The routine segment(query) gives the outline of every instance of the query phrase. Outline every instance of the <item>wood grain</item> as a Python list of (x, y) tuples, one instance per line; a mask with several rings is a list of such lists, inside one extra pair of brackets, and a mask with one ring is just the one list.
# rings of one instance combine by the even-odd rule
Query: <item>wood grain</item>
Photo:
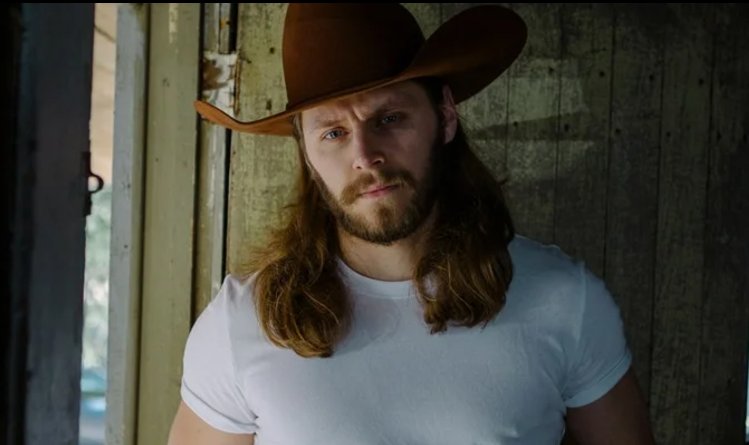
[(601, 4), (566, 4), (561, 7), (561, 67), (559, 71), (560, 93), (554, 211), (554, 241), (571, 255), (584, 260), (589, 268), (599, 276), (603, 276), (605, 233), (606, 189), (606, 169), (608, 156), (609, 140), (613, 30), (613, 6)]
[(713, 7), (709, 5), (688, 4), (678, 5), (667, 6), (661, 25), (664, 31), (664, 48), (658, 189), (658, 225), (656, 251), (652, 349), (651, 408), (657, 443), (697, 444), (697, 422), (684, 422), (698, 417), (700, 346), (699, 326), (701, 316), (705, 202), (707, 153), (710, 118), (710, 80), (712, 65), (713, 41), (712, 33)]
[(542, 7), (529, 4), (509, 4), (526, 21), (528, 28), (528, 40), (522, 54), (509, 70), (508, 121), (507, 168), (509, 175), (507, 189), (508, 201), (518, 232), (544, 242), (552, 242), (554, 230), (554, 186), (556, 175), (557, 137), (559, 102), (559, 77), (561, 49), (560, 42), (560, 4), (547, 4)]
[[(198, 186), (195, 245), (195, 259), (193, 319), (197, 317), (202, 310), (218, 292), (225, 274), (225, 230), (228, 154), (231, 135), (226, 129), (201, 119), (200, 128), (200, 141), (198, 155)], [(202, 42), (203, 52), (227, 54), (233, 50), (229, 37), (232, 29), (237, 27), (231, 16), (232, 6), (227, 3), (210, 3), (203, 7), (203, 25)]]
[(194, 220), (196, 200), (197, 119), (192, 104), (198, 93), (200, 34), (200, 4), (151, 4), (150, 29), (147, 142), (145, 165), (145, 187), (141, 324), (141, 345), (138, 408), (138, 426), (137, 443), (148, 444), (166, 443), (168, 432), (179, 402), (183, 350), (191, 324)]
[(605, 278), (613, 294), (617, 296), (627, 328), (638, 379), (646, 395), (650, 392), (653, 289), (657, 219), (657, 196), (662, 74), (662, 37), (658, 17), (665, 13), (662, 5), (647, 6), (617, 5), (615, 11), (612, 84), (609, 162), (607, 170), (607, 196)]
[(107, 382), (106, 443), (112, 445), (134, 445), (136, 436), (139, 362), (140, 348), (140, 321), (143, 245), (144, 168), (146, 145), (147, 81), (149, 6), (142, 4), (122, 4), (118, 11), (117, 62), (131, 69), (116, 70), (116, 83), (113, 159), (112, 226), (110, 254), (110, 274), (108, 351)]
[[(509, 92), (509, 70), (502, 74), (478, 94), (459, 104), (458, 109), (462, 124), (472, 147), (477, 155), (489, 168), (497, 179), (501, 180), (507, 177), (508, 100)], [(442, 9), (445, 20), (466, 9), (481, 3), (442, 3)]]
[(749, 339), (749, 177), (749, 78), (749, 7), (744, 4), (716, 4), (716, 19), (712, 81), (712, 113), (708, 165), (707, 207), (704, 224), (705, 233), (704, 292), (700, 315), (701, 326), (700, 347), (700, 378), (698, 384), (699, 398), (697, 402), (699, 414), (696, 444), (743, 444), (745, 440), (747, 365), (747, 346)]
[[(229, 272), (242, 273), (246, 270), (246, 264), (252, 250), (262, 245), (270, 228), (279, 222), (281, 208), (288, 203), (297, 162), (296, 145), (292, 138), (285, 138), (234, 133), (232, 142), (227, 221), (227, 265)], [(242, 25), (238, 31), (239, 97), (238, 116), (245, 121), (260, 118), (284, 110), (286, 99), (281, 61), (281, 47), (282, 29), (286, 8), (285, 4), (243, 3), (239, 9), (239, 20)]]

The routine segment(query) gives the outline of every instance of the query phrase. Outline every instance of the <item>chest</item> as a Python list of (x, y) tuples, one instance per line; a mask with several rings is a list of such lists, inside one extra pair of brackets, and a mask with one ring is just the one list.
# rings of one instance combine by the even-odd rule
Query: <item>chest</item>
[(333, 357), (324, 359), (305, 359), (285, 350), (262, 348), (249, 349), (246, 356), (240, 358), (240, 382), (260, 429), (256, 441), (258, 445), (283, 444), (400, 444), (471, 443), (481, 444), (546, 443), (541, 436), (560, 437), (562, 432), (564, 407), (559, 394), (564, 367), (558, 344), (535, 325), (521, 322), (492, 323), (485, 328), (450, 327), (446, 333), (432, 335), (414, 308), (391, 307), (361, 317)]

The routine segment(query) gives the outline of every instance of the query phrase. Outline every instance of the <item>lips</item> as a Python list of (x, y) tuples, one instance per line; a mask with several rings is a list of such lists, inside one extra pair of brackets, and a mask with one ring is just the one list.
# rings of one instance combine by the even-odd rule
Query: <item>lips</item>
[(396, 188), (397, 184), (391, 185), (379, 185), (371, 187), (360, 194), (360, 196), (373, 196), (378, 195)]

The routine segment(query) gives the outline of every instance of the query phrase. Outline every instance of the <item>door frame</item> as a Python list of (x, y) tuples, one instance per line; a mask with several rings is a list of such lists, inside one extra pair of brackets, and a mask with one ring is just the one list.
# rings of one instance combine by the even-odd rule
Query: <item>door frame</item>
[(94, 4), (26, 4), (13, 11), (13, 19), (20, 23), (20, 38), (16, 43), (18, 58), (10, 57), (9, 69), (16, 78), (16, 96), (10, 108), (15, 110), (15, 129), (12, 150), (10, 244), (9, 342), (5, 354), (8, 365), (3, 384), (5, 412), (3, 438), (9, 443), (23, 443), (29, 445), (56, 443), (77, 444), (79, 421), (85, 243), (85, 227), (89, 149), (89, 131), (94, 23)]

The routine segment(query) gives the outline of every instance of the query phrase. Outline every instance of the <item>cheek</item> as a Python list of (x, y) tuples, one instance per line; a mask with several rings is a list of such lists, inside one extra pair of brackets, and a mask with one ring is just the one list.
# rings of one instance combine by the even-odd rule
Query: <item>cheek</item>
[(316, 179), (316, 182), (321, 183), (333, 194), (338, 197), (345, 184), (345, 180), (341, 175), (342, 170), (335, 164), (320, 158), (314, 160), (314, 157), (310, 157), (309, 162)]
[(421, 141), (417, 149), (406, 151), (404, 161), (414, 178), (420, 181), (424, 179), (429, 168), (432, 157), (432, 151), (440, 148), (431, 145), (425, 146), (423, 141)]

